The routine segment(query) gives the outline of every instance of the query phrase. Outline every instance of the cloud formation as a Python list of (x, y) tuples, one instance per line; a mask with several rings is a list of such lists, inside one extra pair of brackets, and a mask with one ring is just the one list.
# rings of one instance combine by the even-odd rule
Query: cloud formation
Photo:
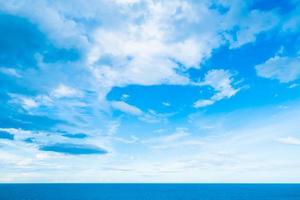
[(271, 58), (264, 63), (256, 66), (257, 75), (262, 77), (264, 78), (275, 79), (283, 83), (286, 83), (294, 81), (300, 78), (300, 58), (298, 57), (288, 57), (276, 56)]
[(141, 116), (143, 113), (140, 109), (134, 106), (130, 105), (125, 102), (121, 101), (114, 101), (111, 103), (113, 108), (129, 114), (137, 116)]
[(206, 74), (203, 82), (197, 83), (197, 85), (206, 86), (212, 87), (216, 92), (210, 99), (198, 100), (198, 101), (194, 103), (194, 107), (197, 108), (208, 106), (214, 104), (214, 103), (223, 99), (229, 98), (235, 95), (240, 89), (241, 88), (235, 88), (234, 83), (235, 85), (235, 83), (232, 77), (233, 76), (229, 71), (223, 70), (211, 70), (206, 73)]
[[(8, 0), (0, 2), (0, 151), (1, 181), (110, 181), (188, 181), (265, 181), (299, 181), (298, 143), (299, 117), (299, 94), (298, 89), (300, 73), (299, 48), (299, 2), (293, 0), (268, 2), (235, 0), (175, 0), (171, 1), (157, 0), (90, 0), (88, 4), (83, 0), (66, 1), (32, 0)], [(241, 92), (247, 84), (247, 90)]]

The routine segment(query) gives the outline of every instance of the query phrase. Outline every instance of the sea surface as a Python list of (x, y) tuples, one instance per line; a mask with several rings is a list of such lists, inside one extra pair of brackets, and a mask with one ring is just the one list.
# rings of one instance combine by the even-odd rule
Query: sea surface
[(0, 200), (300, 200), (300, 184), (0, 184)]

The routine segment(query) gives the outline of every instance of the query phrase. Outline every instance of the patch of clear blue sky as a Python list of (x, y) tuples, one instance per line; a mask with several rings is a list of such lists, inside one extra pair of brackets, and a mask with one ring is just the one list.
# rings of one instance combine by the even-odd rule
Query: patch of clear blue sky
[(0, 131), (0, 139), (14, 140), (14, 135), (9, 133), (5, 131)]
[(60, 143), (56, 144), (47, 145), (40, 147), (41, 152), (42, 151), (49, 151), (61, 153), (74, 155), (93, 154), (105, 154), (108, 152), (105, 150), (94, 146), (88, 145), (72, 144), (66, 143)]
[(292, 1), (282, 0), (254, 0), (251, 8), (253, 9), (257, 9), (261, 10), (266, 11), (274, 9), (276, 9), (280, 11), (280, 13), (284, 14), (290, 11), (295, 7), (295, 2), (297, 1), (294, 1), (294, 4)]

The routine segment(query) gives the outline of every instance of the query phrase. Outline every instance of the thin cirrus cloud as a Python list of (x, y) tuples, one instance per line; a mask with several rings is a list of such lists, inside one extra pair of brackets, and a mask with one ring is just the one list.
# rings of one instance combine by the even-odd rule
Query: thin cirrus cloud
[(12, 68), (10, 68), (0, 67), (0, 73), (2, 73), (13, 77), (20, 78), (21, 76), (17, 71), (16, 69)]
[(138, 108), (127, 103), (122, 101), (113, 101), (112, 103), (112, 107), (117, 110), (119, 110), (125, 113), (131, 114), (132, 115), (139, 116), (143, 114), (143, 111), (142, 111)]

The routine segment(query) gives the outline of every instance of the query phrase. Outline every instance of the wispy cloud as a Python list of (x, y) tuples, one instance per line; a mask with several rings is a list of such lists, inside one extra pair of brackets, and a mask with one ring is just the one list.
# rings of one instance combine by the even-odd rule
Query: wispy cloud
[(11, 76), (19, 78), (22, 76), (17, 72), (18, 71), (14, 68), (10, 68), (0, 67), (0, 73), (1, 73)]
[(300, 140), (299, 138), (291, 137), (286, 137), (284, 138), (280, 138), (277, 140), (281, 143), (291, 145), (300, 145)]
[(136, 107), (126, 103), (127, 102), (119, 101), (114, 101), (111, 103), (113, 108), (129, 114), (137, 116), (141, 116), (143, 113), (144, 112), (140, 110), (140, 109)]
[(81, 96), (81, 95), (79, 91), (75, 89), (70, 87), (63, 84), (61, 84), (55, 88), (51, 93), (51, 97), (52, 96), (56, 98), (71, 97), (77, 96)]

